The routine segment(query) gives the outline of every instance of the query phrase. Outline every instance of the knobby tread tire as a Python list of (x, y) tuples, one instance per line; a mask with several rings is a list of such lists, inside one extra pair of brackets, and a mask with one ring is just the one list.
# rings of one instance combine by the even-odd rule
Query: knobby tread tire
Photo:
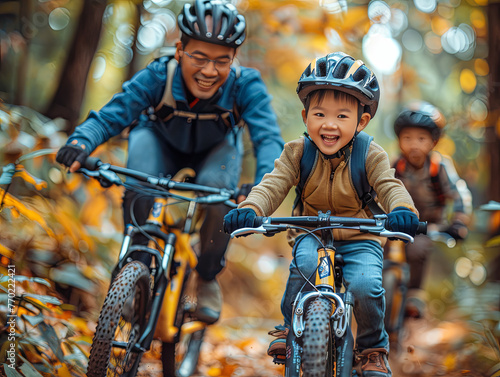
[(303, 377), (324, 377), (329, 364), (328, 361), (330, 357), (328, 350), (330, 331), (330, 318), (332, 310), (332, 305), (331, 301), (325, 298), (319, 297), (309, 303), (305, 316), (305, 327), (303, 337), (302, 374)]
[(126, 366), (132, 368), (126, 371), (122, 370), (108, 371), (112, 348), (112, 341), (114, 340), (116, 331), (123, 314), (124, 305), (129, 297), (134, 294), (134, 303), (133, 308), (129, 308), (132, 312), (124, 315), (129, 317), (133, 314), (134, 318), (138, 318), (138, 324), (140, 328), (136, 337), (133, 341), (135, 342), (145, 326), (147, 310), (150, 298), (150, 276), (148, 268), (142, 263), (137, 261), (133, 261), (124, 267), (113, 282), (109, 290), (100, 313), (90, 353), (87, 375), (89, 377), (120, 376), (135, 376), (142, 354), (138, 354), (134, 361), (133, 359), (131, 365)]

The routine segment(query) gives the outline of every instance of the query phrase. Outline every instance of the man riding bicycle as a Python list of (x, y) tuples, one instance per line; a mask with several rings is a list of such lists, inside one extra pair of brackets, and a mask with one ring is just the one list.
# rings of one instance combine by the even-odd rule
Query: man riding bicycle
[[(70, 172), (76, 171), (96, 147), (130, 126), (127, 167), (154, 175), (174, 175), (183, 168), (190, 167), (197, 173), (196, 183), (221, 188), (235, 189), (240, 179), (242, 155), (242, 123), (247, 124), (256, 157), (255, 183), (259, 182), (265, 173), (270, 172), (283, 147), (283, 142), (275, 114), (271, 106), (271, 99), (258, 71), (250, 68), (232, 66), (238, 48), (245, 39), (246, 20), (231, 4), (213, 0), (197, 0), (192, 4), (186, 4), (177, 19), (182, 39), (176, 43), (175, 57), (159, 57), (123, 84), (123, 91), (116, 94), (100, 111), (91, 111), (87, 119), (77, 127), (66, 143), (59, 151), (56, 158), (58, 162), (70, 168)], [(198, 277), (198, 303), (196, 316), (207, 324), (218, 321), (222, 304), (220, 288), (215, 278), (224, 266), (224, 256), (230, 237), (222, 231), (222, 220), (227, 211), (227, 206), (207, 206), (205, 219), (200, 230), (201, 254), (197, 267)], [(131, 209), (138, 224), (144, 224), (153, 200), (126, 190), (123, 203), (125, 226), (131, 223)]]

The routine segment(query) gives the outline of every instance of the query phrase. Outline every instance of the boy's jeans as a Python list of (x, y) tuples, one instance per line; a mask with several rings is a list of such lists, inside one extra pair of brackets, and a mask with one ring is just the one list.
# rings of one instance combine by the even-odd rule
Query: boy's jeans
[[(337, 252), (342, 255), (345, 263), (343, 268), (344, 278), (355, 298), (354, 314), (358, 326), (356, 340), (359, 351), (370, 348), (389, 348), (388, 335), (384, 327), (385, 299), (382, 283), (383, 249), (376, 241), (364, 241), (336, 242)], [(317, 264), (317, 250), (320, 244), (313, 236), (298, 236), (293, 251), (295, 258), (290, 265), (290, 272), (284, 296), (282, 300), (281, 309), (285, 319), (285, 326), (290, 327), (293, 303), (297, 294), (304, 283), (304, 279), (297, 270), (297, 265), (307, 278), (315, 271)], [(304, 289), (311, 290), (308, 283)], [(314, 275), (310, 280), (314, 284)]]

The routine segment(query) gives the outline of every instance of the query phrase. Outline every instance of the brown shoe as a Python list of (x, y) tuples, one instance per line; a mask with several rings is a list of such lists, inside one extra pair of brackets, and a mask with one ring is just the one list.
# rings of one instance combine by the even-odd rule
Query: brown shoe
[(387, 361), (388, 354), (387, 350), (383, 348), (374, 348), (370, 349), (367, 349), (357, 354), (355, 359), (356, 363), (354, 368), (359, 376), (366, 377), (392, 377), (392, 372)]
[(280, 355), (285, 356), (286, 352), (286, 340), (289, 330), (289, 329), (282, 325), (277, 325), (279, 326), (275, 326), (275, 329), (268, 332), (268, 334), (277, 338), (271, 342), (267, 351), (267, 355), (274, 357)]

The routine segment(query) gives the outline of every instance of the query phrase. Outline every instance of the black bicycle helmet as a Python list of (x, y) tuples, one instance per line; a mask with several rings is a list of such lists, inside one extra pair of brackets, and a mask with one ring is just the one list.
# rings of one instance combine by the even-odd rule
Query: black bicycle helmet
[[(197, 0), (192, 4), (185, 4), (182, 11), (178, 17), (178, 25), (182, 33), (191, 38), (205, 42), (236, 48), (240, 46), (245, 39), (245, 31), (246, 25), (244, 17), (238, 13), (237, 9), (231, 4), (221, 0)], [(211, 16), (211, 25), (207, 23), (207, 16)]]
[(394, 123), (394, 130), (398, 138), (402, 129), (408, 127), (415, 127), (424, 128), (430, 131), (432, 136), (433, 140), (439, 140), (442, 130), (446, 124), (445, 117), (436, 107), (429, 103), (424, 101), (417, 101), (410, 104), (399, 114)]
[(347, 93), (357, 98), (364, 107), (364, 112), (368, 112), (373, 119), (377, 109), (380, 96), (380, 91), (378, 82), (375, 76), (369, 68), (367, 68), (361, 60), (356, 60), (352, 57), (342, 52), (335, 52), (323, 57), (315, 59), (305, 70), (298, 81), (297, 94), (305, 106), (307, 96), (314, 90), (323, 89), (333, 89)]

